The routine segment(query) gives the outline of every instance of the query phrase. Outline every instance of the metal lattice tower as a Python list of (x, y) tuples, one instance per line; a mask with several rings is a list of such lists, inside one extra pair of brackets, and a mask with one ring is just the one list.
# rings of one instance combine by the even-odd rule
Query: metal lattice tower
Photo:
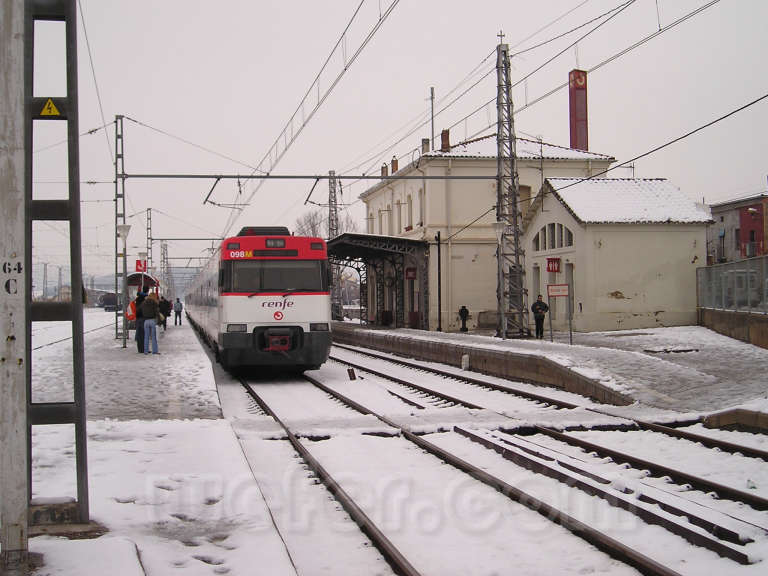
[(163, 241), (161, 245), (160, 278), (160, 282), (164, 288), (165, 293), (172, 299), (175, 297), (170, 272), (167, 247), (167, 243)]
[[(118, 114), (115, 118), (115, 279), (114, 290), (116, 297), (123, 292), (123, 276), (124, 262), (128, 255), (121, 251), (120, 238), (118, 233), (119, 227), (126, 224), (125, 200), (125, 179), (119, 176), (124, 173), (124, 153), (123, 116)], [(115, 339), (124, 339), (124, 332), (121, 307), (116, 305), (115, 314)], [(125, 294), (121, 298), (126, 299)]]
[(497, 46), (497, 80), (498, 84), (497, 107), (497, 222), (501, 230), (499, 245), (499, 275), (497, 293), (500, 314), (498, 330), (500, 336), (524, 336), (529, 334), (527, 303), (525, 287), (524, 251), (520, 245), (521, 227), (521, 216), (518, 205), (519, 191), (511, 82), (510, 75), (509, 46), (502, 43)]
[(152, 208), (147, 208), (146, 212), (147, 216), (146, 233), (146, 253), (147, 251), (146, 269), (145, 271), (149, 274), (153, 274), (152, 251)]
[[(329, 210), (328, 219), (328, 241), (339, 235), (338, 201), (337, 198), (337, 180), (335, 176), (335, 171), (331, 170), (329, 173), (329, 187), (328, 206)], [(332, 318), (338, 320), (343, 319), (341, 273), (341, 267), (332, 263), (330, 267), (331, 302)]]

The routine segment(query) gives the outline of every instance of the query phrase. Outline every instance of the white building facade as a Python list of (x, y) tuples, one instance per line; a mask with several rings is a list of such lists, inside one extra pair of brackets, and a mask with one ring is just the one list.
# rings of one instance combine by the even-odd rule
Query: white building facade
[[(706, 261), (706, 227), (711, 220), (708, 207), (692, 200), (665, 179), (597, 179), (589, 180), (549, 178), (526, 216), (523, 235), (526, 252), (526, 286), (532, 299), (541, 293), (547, 301), (547, 285), (568, 284), (573, 330), (578, 331), (598, 331), (696, 324), (696, 269)], [(554, 329), (568, 330), (568, 299), (561, 297), (552, 299), (550, 314)]]
[[(463, 305), (470, 309), (469, 328), (476, 328), (482, 312), (496, 312), (496, 238), (494, 230), (496, 195), (496, 135), (451, 148), (445, 140), (439, 151), (424, 151), (418, 159), (399, 170), (395, 160), (392, 165), (392, 175), (415, 177), (407, 180), (384, 180), (361, 195), (367, 214), (365, 230), (369, 234), (393, 236), (429, 242), (429, 329), (455, 330), (459, 328), (458, 310)], [(518, 138), (517, 147), (520, 188), (520, 209), (524, 214), (546, 177), (588, 177), (606, 170), (614, 159), (610, 156), (580, 151)], [(418, 292), (418, 263), (405, 261), (405, 317), (414, 319), (424, 298)], [(383, 271), (387, 276), (383, 296), (387, 311), (394, 310), (396, 285), (390, 272)], [(369, 280), (369, 310), (375, 310), (375, 282)], [(440, 252), (440, 282), (438, 288), (437, 243), (435, 238), (439, 231), (441, 237)], [(479, 179), (428, 179), (432, 177), (475, 177)]]

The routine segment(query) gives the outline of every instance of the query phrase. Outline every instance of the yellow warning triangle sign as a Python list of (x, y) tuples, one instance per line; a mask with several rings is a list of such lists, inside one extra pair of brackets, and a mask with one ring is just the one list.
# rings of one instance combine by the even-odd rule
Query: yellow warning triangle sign
[(42, 110), (40, 114), (42, 116), (61, 116), (59, 111), (53, 102), (51, 98), (48, 99)]

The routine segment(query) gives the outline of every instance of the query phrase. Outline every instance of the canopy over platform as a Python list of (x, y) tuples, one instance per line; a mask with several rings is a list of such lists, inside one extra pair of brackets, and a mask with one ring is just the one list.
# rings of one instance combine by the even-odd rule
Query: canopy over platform
[[(327, 241), (329, 259), (332, 263), (356, 269), (360, 276), (360, 292), (361, 322), (368, 322), (368, 299), (369, 287), (368, 278), (371, 271), (375, 283), (372, 287), (374, 293), (373, 304), (376, 310), (375, 323), (381, 325), (389, 325), (393, 319), (396, 327), (402, 327), (406, 325), (405, 315), (406, 267), (416, 273), (407, 277), (418, 285), (419, 305), (411, 299), (409, 303), (408, 326), (428, 330), (429, 306), (428, 273), (429, 245), (428, 241), (381, 235), (350, 233), (345, 233)], [(395, 298), (386, 298), (391, 293)]]
[(155, 277), (147, 273), (134, 272), (127, 275), (127, 285), (130, 287), (136, 287), (143, 286), (151, 288), (155, 288), (159, 287), (159, 280)]

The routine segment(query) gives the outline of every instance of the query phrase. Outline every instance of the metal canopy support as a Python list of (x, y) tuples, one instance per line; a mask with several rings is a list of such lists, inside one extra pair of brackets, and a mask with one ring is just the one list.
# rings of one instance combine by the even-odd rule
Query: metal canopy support
[(27, 419), (27, 332), (29, 324), (26, 303), (30, 287), (24, 270), (31, 260), (26, 257), (25, 187), (29, 185), (26, 166), (25, 68), (25, 42), (32, 41), (25, 33), (24, 0), (11, 0), (0, 3), (0, 82), (3, 87), (3, 97), (0, 101), (0, 166), (0, 213), (4, 216), (0, 236), (0, 345), (2, 360), (0, 364), (0, 574), (5, 568), (15, 569), (28, 561), (28, 506), (29, 498), (27, 448), (28, 436)]
[[(329, 195), (328, 206), (329, 210), (328, 223), (328, 241), (336, 237), (339, 233), (338, 202), (337, 197), (337, 181), (335, 175), (335, 171), (331, 170), (329, 173)], [(330, 269), (331, 303), (332, 319), (337, 320), (343, 320), (342, 294), (341, 273), (341, 267), (335, 264), (331, 264)]]
[[(26, 286), (32, 286), (33, 222), (41, 219), (67, 222), (69, 226), (70, 276), (71, 297), (69, 302), (44, 303), (32, 301), (30, 292), (27, 297), (26, 372), (27, 385), (28, 463), (28, 493), (32, 494), (32, 453), (31, 438), (33, 425), (55, 424), (74, 424), (77, 489), (77, 503), (36, 505), (30, 500), (30, 523), (39, 524), (62, 523), (89, 523), (89, 509), (86, 443), (86, 426), (83, 329), (83, 295), (81, 249), (78, 100), (76, 8), (76, 0), (27, 0), (26, 5), (25, 32), (26, 151), (26, 279)], [(71, 402), (32, 403), (31, 321), (66, 320), (71, 321), (73, 361), (73, 398)], [(44, 201), (34, 199), (32, 183), (33, 167), (33, 124), (35, 120), (66, 121), (68, 141), (68, 196), (66, 200)], [(65, 27), (66, 63), (66, 97), (33, 97), (34, 29), (36, 21), (62, 21)]]
[[(125, 179), (121, 176), (124, 172), (124, 157), (123, 116), (118, 114), (115, 118), (115, 237), (115, 280), (114, 289), (116, 297), (123, 292), (124, 278), (124, 271), (127, 267), (126, 254), (121, 251), (121, 240), (118, 233), (120, 227), (126, 225), (125, 198)], [(126, 336), (126, 322), (121, 321), (122, 312), (120, 306), (116, 306), (115, 315), (115, 338), (124, 340)], [(127, 295), (123, 293), (122, 301), (126, 301)]]
[(497, 256), (499, 263), (497, 286), (498, 316), (497, 336), (525, 336), (530, 334), (528, 323), (528, 315), (524, 282), (524, 251), (520, 245), (521, 225), (518, 203), (519, 189), (510, 71), (509, 48), (507, 44), (499, 44), (497, 48), (497, 81), (498, 85), (497, 102), (497, 224), (499, 230), (499, 237)]

